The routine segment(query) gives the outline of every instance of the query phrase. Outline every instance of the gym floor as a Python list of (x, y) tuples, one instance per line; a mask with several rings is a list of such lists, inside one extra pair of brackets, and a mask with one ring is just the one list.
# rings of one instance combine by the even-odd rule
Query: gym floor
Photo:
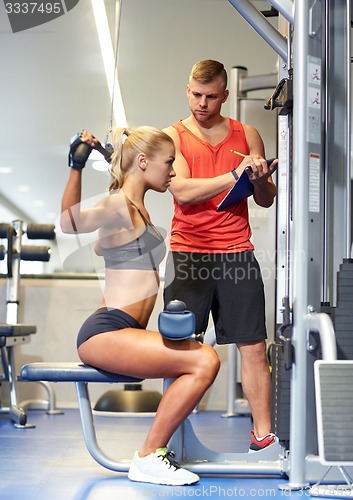
[[(234, 498), (269, 498), (274, 499), (311, 497), (309, 490), (297, 491), (281, 491), (278, 486), (282, 483), (286, 483), (286, 478), (272, 477), (202, 477), (197, 485), (185, 487), (174, 487), (130, 482), (125, 474), (116, 473), (102, 467), (93, 460), (86, 449), (82, 434), (79, 413), (77, 409), (65, 409), (63, 415), (48, 415), (44, 410), (28, 410), (28, 423), (34, 424), (36, 428), (16, 429), (6, 413), (0, 414), (0, 500), (119, 500), (135, 500), (164, 497), (229, 499)], [(228, 452), (247, 452), (251, 425), (250, 417), (222, 418), (221, 412), (209, 411), (202, 411), (197, 414), (192, 414), (190, 418), (195, 432), (203, 443), (214, 450)], [(150, 425), (152, 416), (101, 416), (95, 417), (97, 435), (101, 448), (115, 459), (126, 458), (130, 459), (143, 440)]]

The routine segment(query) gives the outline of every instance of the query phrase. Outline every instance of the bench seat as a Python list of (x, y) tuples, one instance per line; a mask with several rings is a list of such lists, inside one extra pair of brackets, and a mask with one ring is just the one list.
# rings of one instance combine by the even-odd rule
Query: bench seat
[[(83, 434), (86, 446), (93, 459), (102, 466), (113, 471), (125, 473), (129, 471), (131, 459), (123, 459), (117, 460), (108, 456), (99, 446), (95, 429), (93, 412), (88, 389), (89, 383), (132, 383), (141, 382), (141, 379), (102, 371), (81, 363), (55, 363), (40, 362), (23, 365), (20, 374), (20, 379), (24, 381), (69, 382), (75, 383)], [(278, 443), (266, 449), (253, 454), (243, 453), (223, 453), (209, 449), (201, 443), (194, 432), (190, 420), (187, 420), (177, 429), (169, 443), (181, 464), (197, 474), (232, 474), (236, 473), (247, 474), (283, 474), (283, 451), (281, 445)], [(165, 388), (173, 380), (165, 379)]]
[(66, 382), (106, 383), (137, 383), (142, 381), (143, 379), (112, 373), (97, 369), (82, 363), (67, 363), (61, 362), (53, 363), (40, 362), (27, 364), (22, 367), (20, 376), (21, 380), (30, 381)]
[(94, 418), (88, 388), (88, 383), (132, 383), (141, 382), (143, 379), (112, 373), (97, 369), (82, 363), (76, 363), (56, 362), (50, 363), (46, 362), (26, 363), (22, 368), (20, 374), (20, 380), (24, 381), (68, 382), (74, 382), (76, 387), (76, 391), (82, 427), (83, 434), (86, 446), (93, 459), (105, 468), (118, 472), (128, 472), (130, 464), (130, 460), (115, 460), (108, 456), (100, 447), (98, 443), (94, 422)]
[(22, 324), (12, 324), (0, 323), (0, 336), (10, 337), (17, 336), (25, 336), (30, 335), (36, 333), (36, 326), (32, 325)]

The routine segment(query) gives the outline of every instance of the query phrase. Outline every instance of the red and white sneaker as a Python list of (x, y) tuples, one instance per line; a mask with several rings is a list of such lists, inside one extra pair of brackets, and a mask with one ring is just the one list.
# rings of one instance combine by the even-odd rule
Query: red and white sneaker
[(252, 429), (251, 434), (252, 438), (250, 443), (249, 452), (254, 452), (262, 450), (278, 442), (278, 438), (275, 434), (271, 433), (268, 434), (261, 438), (257, 438), (255, 435), (254, 431)]

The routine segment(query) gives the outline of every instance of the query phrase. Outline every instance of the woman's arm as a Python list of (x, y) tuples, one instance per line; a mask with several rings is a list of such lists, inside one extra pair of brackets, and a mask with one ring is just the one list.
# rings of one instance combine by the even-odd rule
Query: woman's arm
[[(61, 228), (64, 233), (86, 233), (94, 231), (100, 227), (110, 223), (116, 215), (116, 210), (109, 196), (100, 200), (93, 208), (82, 210), (81, 205), (83, 164), (81, 168), (77, 167), (71, 167), (68, 180), (62, 197), (60, 222)], [(91, 134), (83, 129), (80, 137), (80, 141), (87, 144), (92, 148), (100, 144), (98, 140)], [(75, 165), (75, 152), (70, 150), (71, 159)]]
[(77, 226), (81, 226), (79, 222), (82, 185), (82, 170), (71, 168), (68, 181), (65, 188), (62, 199), (60, 224), (61, 228), (64, 233), (74, 233), (79, 232)]

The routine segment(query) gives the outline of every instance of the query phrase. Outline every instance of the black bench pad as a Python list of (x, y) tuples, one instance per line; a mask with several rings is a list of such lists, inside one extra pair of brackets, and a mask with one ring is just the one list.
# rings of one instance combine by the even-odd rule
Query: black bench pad
[(0, 323), (0, 335), (3, 336), (7, 337), (20, 336), (24, 336), (36, 333), (36, 326), (32, 325), (22, 324), (12, 324)]

